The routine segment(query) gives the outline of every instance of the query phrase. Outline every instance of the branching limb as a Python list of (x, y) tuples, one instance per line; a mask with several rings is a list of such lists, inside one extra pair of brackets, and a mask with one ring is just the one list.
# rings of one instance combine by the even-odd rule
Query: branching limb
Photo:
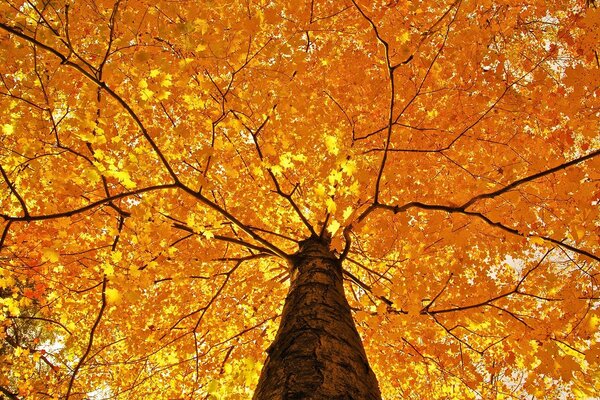
[(299, 240), (287, 235), (270, 230), (264, 228), (260, 228), (255, 226), (252, 226), (248, 225), (248, 228), (253, 230), (256, 231), (266, 233), (266, 234), (275, 236), (297, 244)]
[[(172, 188), (176, 187), (181, 189), (226, 218), (255, 240), (272, 250), (277, 255), (287, 260), (290, 257), (284, 252), (259, 235), (254, 232), (239, 220), (216, 203), (212, 201), (200, 193), (196, 192), (181, 182), (162, 152), (156, 143), (149, 134), (146, 128), (139, 117), (127, 102), (112, 89), (103, 81), (93, 74), (89, 72), (80, 65), (72, 61), (66, 56), (52, 47), (42, 43), (35, 38), (24, 33), (20, 30), (0, 22), (0, 28), (14, 35), (23, 39), (48, 52), (60, 59), (62, 64), (71, 67), (79, 72), (90, 80), (101, 89), (107, 92), (126, 112), (133, 119), (145, 138), (161, 161), (163, 165), (174, 182), (173, 184), (155, 186), (154, 188)], [(122, 195), (116, 195), (74, 211), (43, 216), (33, 217), (28, 218), (24, 217), (18, 218), (1, 215), (5, 220), (22, 221), (40, 220), (56, 218), (60, 216), (69, 216), (75, 213), (82, 212), (101, 204), (127, 195)], [(147, 188), (140, 191), (146, 191), (151, 190)], [(139, 192), (134, 190), (132, 193)]]
[(202, 321), (206, 313), (215, 302), (229, 281), (233, 273), (241, 266), (243, 262), (255, 258), (254, 256), (250, 256), (246, 257), (239, 258), (233, 267), (227, 272), (214, 274), (212, 278), (219, 276), (225, 276), (225, 279), (219, 287), (215, 293), (205, 305), (183, 316), (176, 321), (169, 329), (171, 331), (177, 327), (182, 321), (196, 314), (201, 313), (193, 328), (191, 332), (197, 332), (198, 328)]
[[(486, 118), (497, 107), (500, 102), (509, 92), (513, 87), (530, 75), (552, 56), (552, 52), (541, 59), (529, 70), (506, 86), (500, 95), (484, 110), (479, 115), (475, 120), (464, 128), (446, 145), (442, 147), (426, 149), (398, 148), (390, 148), (389, 146), (367, 150), (365, 154), (372, 152), (382, 152), (386, 153), (391, 152), (420, 153), (437, 153), (442, 154), (450, 149), (461, 138)], [(392, 124), (418, 130), (440, 130), (433, 128), (420, 128), (414, 127), (400, 123), (400, 119), (408, 108), (416, 99), (420, 95), (424, 83), (430, 71), (444, 47), (447, 39), (450, 27), (456, 17), (456, 12), (448, 26), (445, 38), (440, 48), (429, 67), (417, 91), (394, 120)], [(365, 139), (386, 129), (385, 126), (358, 139)], [(448, 11), (455, 5), (461, 6), (458, 0)]]
[(28, 209), (24, 200), (21, 196), (16, 189), (14, 185), (10, 180), (3, 167), (0, 164), (0, 171), (5, 181), (13, 195), (15, 196), (21, 205), (23, 211), (24, 217), (29, 217), (29, 213)]
[(6, 31), (29, 42), (59, 58), (62, 64), (70, 67), (78, 71), (101, 89), (107, 92), (126, 112), (134, 121), (142, 133), (143, 136), (150, 145), (171, 177), (176, 183), (180, 182), (176, 174), (160, 149), (154, 140), (149, 134), (147, 129), (139, 117), (127, 102), (103, 81), (77, 63), (72, 61), (66, 56), (52, 47), (45, 44), (15, 28), (4, 23), (0, 22), (0, 27)]
[(102, 291), (101, 306), (97, 317), (90, 331), (88, 342), (86, 349), (73, 371), (71, 378), (69, 382), (67, 392), (65, 398), (67, 400), (69, 399), (76, 376), (78, 372), (85, 362), (87, 357), (90, 352), (93, 345), (94, 338), (95, 332), (100, 323), (107, 303), (106, 300), (106, 288), (108, 280), (104, 275), (102, 285)]
[[(16, 349), (17, 348), (24, 349), (32, 353), (39, 355), (40, 359), (55, 373), (58, 373), (58, 369), (56, 365), (55, 365), (46, 357), (45, 352), (19, 343), (17, 339), (8, 336), (3, 339), (9, 344), (9, 345)], [(14, 318), (13, 316), (8, 318)]]
[(20, 400), (20, 398), (14, 393), (9, 390), (3, 386), (0, 386), (0, 392), (2, 392), (8, 399), (15, 400)]
[[(227, 262), (247, 260), (254, 260), (263, 258), (272, 257), (272, 255), (267, 253), (258, 253), (247, 256), (243, 257), (221, 258), (217, 258), (211, 261), (218, 261)], [(214, 277), (207, 275), (190, 275), (184, 278), (195, 280), (205, 280), (207, 281), (212, 279)], [(163, 278), (155, 279), (153, 283), (156, 284), (160, 283), (173, 281), (174, 278), (170, 277), (165, 277)]]
[(480, 200), (494, 198), (515, 188), (525, 183), (527, 183), (542, 177), (565, 169), (569, 167), (586, 161), (600, 155), (600, 148), (584, 156), (572, 160), (543, 171), (533, 174), (512, 182), (508, 184), (501, 189), (491, 192), (482, 194), (475, 196), (466, 202), (458, 208), (465, 210)]
[(483, 307), (491, 307), (498, 308), (516, 318), (521, 322), (528, 326), (521, 318), (517, 317), (509, 311), (494, 304), (498, 300), (514, 295), (522, 295), (529, 296), (549, 301), (559, 301), (563, 299), (550, 298), (546, 298), (539, 296), (532, 295), (522, 291), (520, 288), (528, 276), (539, 267), (546, 258), (554, 249), (554, 248), (548, 250), (536, 265), (529, 269), (517, 283), (513, 289), (481, 302), (472, 304), (470, 305), (447, 308), (443, 308), (435, 310), (431, 310), (430, 307), (439, 296), (449, 283), (450, 278), (441, 292), (420, 311), (420, 314), (425, 315), (432, 315), (461, 311)]
[(343, 262), (347, 257), (351, 247), (352, 243), (351, 235), (350, 234), (352, 227), (351, 223), (343, 229), (343, 236), (345, 240), (345, 243), (344, 248), (340, 256), (340, 261)]
[(450, 328), (450, 329), (446, 327), (443, 323), (441, 323), (435, 315), (431, 315), (435, 323), (441, 327), (445, 332), (457, 341), (463, 345), (464, 345), (469, 349), (481, 355), (483, 355), (482, 351), (475, 348), (466, 341), (461, 338), (454, 333), (453, 334), (453, 330), (457, 327)]
[(380, 203), (372, 204), (362, 212), (354, 223), (359, 223), (377, 209), (387, 210), (396, 213), (405, 212), (412, 208), (416, 208), (425, 210), (446, 211), (444, 212), (461, 214), (479, 218), (487, 224), (503, 230), (514, 235), (528, 238), (533, 236), (537, 236), (544, 240), (600, 262), (600, 256), (586, 250), (578, 248), (551, 237), (542, 235), (532, 235), (521, 232), (517, 229), (509, 227), (499, 222), (493, 221), (481, 212), (471, 211), (466, 210), (481, 200), (495, 198), (524, 184), (565, 169), (569, 167), (586, 161), (600, 155), (600, 149), (592, 152), (586, 155), (572, 160), (551, 168), (525, 177), (508, 184), (501, 189), (495, 191), (474, 196), (462, 205), (456, 206), (429, 204), (416, 201), (394, 206)]
[[(240, 245), (244, 247), (264, 253), (273, 255), (277, 255), (273, 251), (265, 247), (258, 246), (254, 244), (235, 238), (228, 237), (223, 235), (213, 235), (213, 238), (217, 240), (235, 244)], [(194, 234), (200, 234), (194, 231), (191, 227), (180, 223), (174, 223), (172, 227)]]
[(425, 310), (425, 311), (430, 309), (430, 308), (434, 303), (441, 295), (446, 289), (448, 286), (453, 276), (453, 272), (452, 274), (451, 272), (446, 282), (442, 288), (436, 295), (433, 299), (430, 300), (428, 304), (424, 307), (422, 311)]
[(115, 200), (157, 190), (173, 189), (179, 187), (175, 184), (167, 184), (165, 185), (157, 185), (126, 192), (119, 193), (91, 203), (85, 206), (71, 210), (57, 213), (41, 215), (32, 215), (19, 217), (11, 216), (4, 214), (0, 214), (0, 217), (9, 222), (16, 222), (20, 221), (25, 222), (38, 221), (62, 218), (64, 217), (68, 217), (88, 211), (104, 204), (109, 203)]
[(536, 236), (544, 240), (554, 244), (565, 248), (574, 252), (591, 258), (597, 261), (600, 261), (600, 256), (594, 254), (589, 251), (575, 247), (564, 242), (564, 240), (558, 240), (548, 236), (542, 235), (531, 235), (523, 233), (516, 229), (506, 226), (499, 222), (495, 222), (491, 220), (486, 216), (482, 213), (476, 212), (461, 211), (462, 214), (467, 215), (478, 217), (490, 225), (501, 229), (505, 231), (514, 235), (519, 236), (526, 238), (534, 237)]
[(380, 273), (368, 267), (362, 263), (352, 258), (348, 257), (347, 256), (347, 260), (351, 263), (364, 270), (369, 274), (371, 274), (377, 276), (377, 280), (384, 280), (388, 282), (390, 284), (392, 284), (392, 280), (391, 280), (383, 274)]
[(245, 329), (234, 335), (218, 343), (213, 346), (214, 347), (220, 346), (233, 340), (238, 338), (251, 331), (258, 328), (268, 322), (276, 319), (280, 317), (281, 316), (280, 314), (276, 314), (250, 327)]
[[(267, 167), (266, 170), (275, 188), (276, 193), (288, 201), (311, 235), (312, 236), (317, 236), (317, 235), (313, 227), (301, 211), (292, 196), (296, 189), (289, 193), (285, 193), (282, 189), (280, 184), (276, 176), (273, 172), (271, 168)], [(239, 117), (235, 112), (234, 115), (242, 124), (248, 133), (252, 136), (255, 147), (260, 160), (263, 161), (264, 157), (263, 153), (259, 144), (258, 137), (261, 131), (263, 130), (270, 118), (269, 116), (266, 117), (257, 129), (253, 130), (243, 121)]]
[(482, 348), (477, 348), (453, 332), (458, 328), (461, 328), (467, 331), (471, 334), (475, 335), (481, 338), (488, 338), (491, 336), (481, 334), (470, 329), (464, 326), (459, 324), (449, 328), (436, 317), (432, 315), (432, 317), (436, 324), (446, 331), (448, 335), (452, 337), (464, 346), (480, 355), (484, 355), (487, 350), (500, 343), (507, 339), (511, 335), (506, 335), (496, 340), (494, 340), (486, 346)]
[(468, 389), (474, 393), (476, 397), (483, 398), (483, 393), (475, 388), (471, 387), (472, 384), (466, 381), (464, 378), (445, 368), (439, 361), (432, 357), (426, 355), (421, 351), (412, 343), (403, 337), (402, 341), (409, 345), (423, 360), (426, 363), (431, 363), (441, 372), (457, 379)]
[(7, 236), (10, 229), (10, 227), (13, 221), (9, 220), (6, 224), (3, 230), (2, 234), (0, 238), (0, 250), (2, 249)]
[(63, 324), (58, 321), (53, 320), (48, 318), (32, 316), (19, 315), (21, 316), (10, 316), (7, 318), (16, 319), (33, 320), (37, 320), (51, 323), (59, 326), (64, 330), (70, 335), (72, 334), (70, 330)]
[(369, 24), (374, 32), (378, 42), (383, 46), (386, 66), (389, 82), (390, 95), (389, 106), (388, 119), (386, 128), (387, 132), (385, 147), (376, 180), (374, 197), (373, 202), (377, 204), (379, 196), (381, 182), (388, 155), (387, 151), (390, 146), (394, 119), (395, 95), (394, 66), (392, 68), (389, 52), (389, 44), (381, 36), (376, 25), (371, 18), (369, 18), (356, 2), (355, 0), (351, 0), (353, 4), (362, 16)]
[(389, 311), (400, 314), (408, 314), (408, 312), (402, 309), (398, 309), (393, 306), (393, 302), (384, 296), (379, 296), (373, 293), (372, 289), (370, 286), (363, 282), (357, 277), (353, 274), (346, 270), (343, 270), (343, 274), (347, 276), (351, 280), (364, 290), (369, 293), (370, 293), (378, 299), (383, 302), (388, 306)]
[(351, 128), (353, 141), (355, 138), (355, 124), (354, 122), (349, 116), (345, 110), (340, 104), (330, 93), (325, 90), (323, 92), (329, 99), (333, 101), (333, 103), (338, 107), (343, 114)]

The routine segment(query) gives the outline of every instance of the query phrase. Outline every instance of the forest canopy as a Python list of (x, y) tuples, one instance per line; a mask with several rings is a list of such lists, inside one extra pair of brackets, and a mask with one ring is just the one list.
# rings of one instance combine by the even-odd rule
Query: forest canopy
[(291, 279), (290, 264), (303, 239), (320, 238), (342, 265), (346, 298), (383, 398), (553, 398), (582, 399), (600, 397), (599, 269), (600, 253), (600, 10), (593, 0), (523, 1), (434, 0), (430, 1), (233, 0), (181, 1), (103, 0), (2, 0), (0, 10), (0, 399), (248, 399), (255, 390), (268, 347), (275, 338)]

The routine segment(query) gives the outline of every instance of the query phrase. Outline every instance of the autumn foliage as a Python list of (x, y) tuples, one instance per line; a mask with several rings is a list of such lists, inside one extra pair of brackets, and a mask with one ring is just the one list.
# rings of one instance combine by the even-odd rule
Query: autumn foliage
[(346, 295), (383, 398), (552, 398), (585, 399), (600, 396), (600, 206), (600, 11), (594, 1), (450, 1), (285, 0), (281, 1), (3, 0), (0, 4), (0, 394), (8, 399), (246, 399), (252, 396), (269, 345), (275, 336), (289, 284), (289, 261), (302, 239), (332, 236), (331, 249), (343, 262)]

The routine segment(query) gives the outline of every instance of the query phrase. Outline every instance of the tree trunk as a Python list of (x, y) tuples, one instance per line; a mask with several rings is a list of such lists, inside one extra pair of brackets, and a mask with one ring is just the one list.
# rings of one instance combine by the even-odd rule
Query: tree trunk
[(274, 341), (267, 351), (268, 354), (253, 400), (307, 399), (322, 400), (377, 400), (381, 398), (376, 377), (370, 367), (360, 338), (351, 315), (349, 305), (344, 294), (341, 263), (330, 251), (327, 244), (313, 238), (301, 242), (299, 252), (293, 257), (290, 289), (284, 306), (281, 323)]

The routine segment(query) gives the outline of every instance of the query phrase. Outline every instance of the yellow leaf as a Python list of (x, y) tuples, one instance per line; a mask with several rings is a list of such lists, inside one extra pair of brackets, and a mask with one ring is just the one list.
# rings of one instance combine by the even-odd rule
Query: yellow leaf
[(117, 263), (121, 261), (122, 259), (122, 252), (117, 250), (111, 253), (111, 258), (113, 262)]
[(539, 245), (543, 245), (545, 243), (544, 239), (538, 236), (530, 236), (529, 239), (531, 243)]
[(169, 87), (172, 86), (172, 75), (170, 74), (166, 74), (164, 78), (161, 82), (161, 86), (165, 87)]
[(109, 304), (117, 304), (121, 302), (121, 296), (118, 290), (114, 288), (107, 288), (105, 291), (106, 302)]
[(169, 98), (172, 93), (169, 91), (163, 91), (156, 97), (160, 100), (165, 100)]
[(337, 183), (341, 182), (342, 178), (342, 171), (338, 170), (332, 170), (329, 175), (328, 178), (330, 185), (334, 185)]
[(328, 232), (332, 234), (330, 235), (335, 235), (335, 233), (339, 230), (340, 226), (340, 224), (338, 221), (334, 220), (332, 220), (327, 228)]
[(128, 172), (123, 170), (121, 171), (116, 170), (112, 170), (105, 173), (109, 176), (111, 176), (118, 179), (120, 183), (128, 189), (132, 189), (136, 187), (136, 183), (131, 180)]
[(399, 37), (399, 42), (403, 44), (409, 41), (410, 37), (410, 33), (408, 31), (404, 31)]
[(219, 386), (219, 382), (215, 380), (214, 380), (210, 382), (206, 388), (206, 390), (209, 394), (213, 394), (214, 393), (218, 390)]
[(59, 258), (59, 253), (51, 249), (44, 249), (42, 252), (42, 261), (58, 262)]
[(84, 169), (83, 175), (93, 184), (98, 183), (101, 179), (101, 177), (96, 168), (92, 167), (88, 167)]
[(343, 215), (344, 220), (348, 219), (352, 214), (353, 212), (353, 210), (351, 206), (349, 206), (344, 210)]
[(327, 211), (330, 213), (335, 213), (337, 207), (335, 202), (331, 197), (327, 199), (326, 203), (327, 207)]
[(114, 274), (114, 266), (108, 262), (106, 262), (101, 265), (103, 273), (107, 275), (108, 276), (113, 276)]
[(319, 197), (324, 197), (326, 194), (326, 189), (323, 184), (318, 184), (318, 185), (315, 189), (315, 194)]
[(154, 95), (154, 93), (152, 90), (145, 88), (141, 90), (140, 95), (140, 96), (143, 101), (147, 101), (151, 99)]
[(273, 165), (270, 169), (273, 174), (277, 176), (279, 176), (282, 174), (283, 168), (279, 165)]
[(7, 135), (12, 135), (14, 132), (14, 128), (12, 125), (8, 124), (4, 124), (2, 127), (2, 133), (6, 134)]
[(130, 265), (129, 268), (129, 273), (133, 278), (138, 277), (141, 275), (141, 271), (139, 269), (136, 265)]
[(357, 195), (360, 193), (360, 189), (359, 182), (355, 180), (355, 181), (352, 182), (349, 187), (345, 188), (346, 189), (345, 192), (346, 192), (353, 195)]
[(3, 304), (8, 310), (9, 315), (14, 316), (19, 316), (21, 312), (18, 301), (15, 300), (11, 298), (8, 298), (1, 302), (0, 303), (0, 304), (5, 303)]
[(342, 171), (348, 175), (349, 176), (353, 175), (357, 168), (356, 163), (354, 160), (345, 160), (342, 164)]
[(325, 137), (325, 143), (327, 150), (330, 154), (337, 155), (339, 152), (338, 142), (336, 137), (331, 135), (329, 135)]

